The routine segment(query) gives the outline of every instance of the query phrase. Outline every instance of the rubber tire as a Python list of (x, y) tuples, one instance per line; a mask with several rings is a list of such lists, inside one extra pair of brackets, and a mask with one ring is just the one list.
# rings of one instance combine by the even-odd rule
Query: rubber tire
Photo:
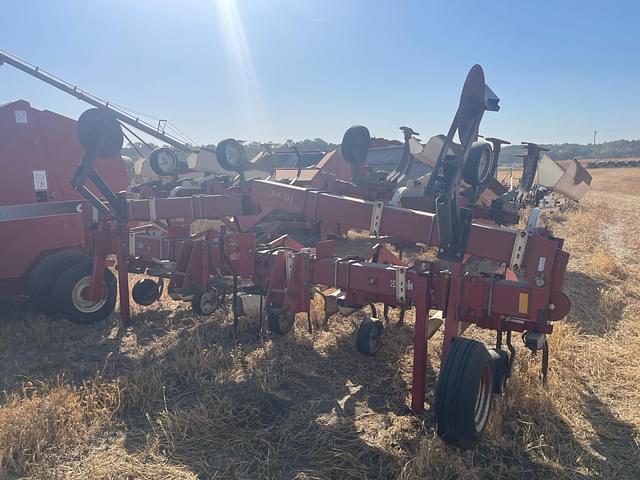
[[(153, 172), (157, 175), (163, 177), (172, 177), (178, 175), (180, 172), (180, 163), (175, 153), (171, 149), (164, 147), (153, 150), (149, 156), (149, 165)], [(168, 172), (164, 172), (159, 165), (158, 158), (160, 154), (165, 151), (169, 152), (175, 160), (175, 167), (172, 171)]]
[(76, 125), (76, 132), (80, 143), (86, 151), (92, 151), (99, 158), (111, 157), (120, 154), (124, 141), (122, 129), (113, 111), (103, 108), (91, 108), (81, 114)]
[(162, 292), (162, 288), (159, 283), (149, 278), (145, 278), (137, 281), (131, 290), (132, 298), (138, 305), (145, 306), (151, 305), (160, 298)]
[(365, 126), (357, 125), (349, 128), (344, 134), (340, 148), (342, 158), (348, 163), (354, 165), (359, 165), (366, 162), (367, 154), (369, 150), (371, 139), (369, 130)]
[(114, 310), (116, 300), (117, 288), (116, 276), (106, 267), (104, 271), (104, 284), (106, 291), (106, 300), (103, 306), (95, 312), (87, 313), (77, 309), (72, 299), (72, 292), (77, 282), (87, 276), (91, 275), (93, 266), (91, 262), (87, 263), (81, 263), (68, 268), (60, 277), (55, 287), (53, 295), (57, 305), (57, 310), (63, 317), (72, 322), (78, 324), (85, 325), (97, 323), (102, 321), (109, 317)]
[[(288, 333), (293, 327), (295, 323), (295, 315), (285, 312), (278, 313), (280, 312), (269, 311), (267, 314), (267, 319), (270, 331), (275, 334), (280, 335), (284, 335)], [(283, 326), (280, 321), (280, 315), (287, 315), (289, 321)]]
[[(487, 184), (495, 173), (496, 167), (494, 164), (494, 157), (491, 147), (488, 143), (480, 142), (474, 142), (471, 147), (466, 161), (463, 167), (462, 176), (464, 181), (471, 186), (481, 186)], [(489, 156), (489, 163), (484, 172), (479, 172), (480, 161), (485, 153), (486, 151)]]
[(49, 315), (53, 315), (57, 313), (56, 304), (53, 297), (53, 291), (60, 276), (67, 269), (82, 262), (91, 263), (91, 258), (77, 250), (60, 250), (47, 255), (41, 259), (32, 270), (29, 275), (27, 286), (27, 292), (32, 303), (42, 312)]
[(376, 347), (372, 351), (370, 342), (372, 335), (376, 335), (379, 339), (384, 331), (384, 326), (381, 320), (370, 318), (365, 318), (360, 325), (357, 331), (356, 338), (356, 347), (358, 352), (366, 356), (375, 356), (382, 346), (382, 341), (380, 338)]
[(470, 449), (477, 445), (486, 426), (486, 420), (480, 431), (476, 431), (475, 418), (475, 405), (484, 366), (488, 364), (491, 375), (489, 384), (490, 389), (487, 420), (492, 407), (494, 378), (492, 359), (485, 345), (480, 342), (461, 337), (456, 337), (444, 361), (438, 380), (435, 407), (437, 430), (438, 435), (447, 443), (466, 449)]
[[(192, 302), (192, 311), (199, 315), (210, 315), (214, 313), (218, 308), (220, 303), (218, 300), (218, 296), (217, 292), (211, 290), (207, 290), (202, 292), (199, 292), (193, 295)], [(216, 300), (215, 306), (211, 312), (205, 311), (202, 307), (202, 297), (208, 293), (212, 294)]]
[[(243, 146), (235, 139), (225, 139), (216, 146), (216, 155), (218, 162), (223, 169), (230, 171), (240, 172), (245, 170), (247, 166), (247, 162), (246, 153)], [(239, 148), (241, 157), (238, 164), (235, 165), (228, 161), (227, 155), (226, 151), (228, 147), (232, 145)]]
[(505, 393), (507, 378), (508, 380), (509, 368), (509, 353), (505, 351), (494, 348), (494, 349), (489, 350), (494, 366), (494, 393), (500, 395)]

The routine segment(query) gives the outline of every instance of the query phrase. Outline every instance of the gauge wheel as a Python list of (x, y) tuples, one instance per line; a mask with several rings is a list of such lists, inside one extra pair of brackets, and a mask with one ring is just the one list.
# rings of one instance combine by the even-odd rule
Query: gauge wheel
[(227, 139), (220, 142), (216, 147), (216, 155), (220, 166), (226, 170), (240, 172), (246, 169), (247, 163), (246, 154), (242, 145), (237, 140), (231, 139)]
[(164, 147), (153, 150), (149, 157), (149, 164), (154, 173), (160, 176), (173, 176), (177, 175), (179, 168), (178, 160), (176, 154), (171, 149)]
[(96, 301), (87, 298), (91, 283), (92, 267), (92, 262), (83, 262), (67, 269), (60, 277), (55, 287), (53, 296), (57, 304), (57, 311), (68, 320), (74, 323), (86, 325), (103, 321), (114, 311), (117, 289), (116, 277), (108, 268), (104, 268), (103, 281), (103, 297)]
[(214, 290), (205, 290), (207, 291), (197, 293), (193, 295), (192, 302), (192, 308), (193, 312), (199, 315), (210, 315), (218, 308), (219, 304), (219, 298), (218, 293)]
[(446, 357), (439, 376), (436, 394), (436, 410), (437, 433), (445, 442), (466, 449), (473, 448), (479, 441), (489, 419), (495, 387), (493, 362), (490, 354), (484, 344), (474, 340), (459, 337), (454, 340), (449, 352)]
[(164, 281), (161, 279), (157, 282), (149, 278), (145, 278), (136, 282), (132, 289), (132, 299), (138, 304), (144, 306), (148, 306), (152, 304), (160, 298), (163, 291)]
[(55, 299), (53, 296), (53, 290), (61, 274), (70, 267), (84, 262), (91, 263), (91, 258), (77, 250), (61, 250), (50, 254), (41, 259), (31, 271), (27, 283), (27, 292), (33, 305), (44, 313), (50, 315), (55, 315), (57, 312)]
[(468, 184), (472, 186), (480, 186), (487, 185), (495, 173), (496, 168), (495, 161), (491, 147), (488, 143), (478, 142), (474, 142), (471, 147), (463, 168), (463, 180)]
[(349, 128), (345, 133), (342, 140), (341, 148), (341, 155), (346, 162), (353, 165), (358, 165), (366, 162), (367, 154), (369, 150), (371, 139), (369, 131), (365, 126), (357, 125)]
[(270, 331), (275, 334), (280, 335), (284, 335), (288, 333), (292, 328), (295, 322), (295, 315), (291, 313), (284, 310), (277, 311), (275, 310), (270, 310), (267, 314), (267, 318)]
[(372, 356), (376, 355), (382, 346), (382, 337), (384, 330), (383, 322), (374, 318), (365, 318), (360, 325), (357, 331), (356, 338), (356, 345), (358, 352), (366, 356)]
[(113, 111), (105, 108), (92, 108), (82, 113), (78, 120), (76, 127), (77, 136), (80, 143), (86, 150), (94, 154), (98, 157), (111, 157), (119, 154), (123, 146), (124, 140), (122, 129)]

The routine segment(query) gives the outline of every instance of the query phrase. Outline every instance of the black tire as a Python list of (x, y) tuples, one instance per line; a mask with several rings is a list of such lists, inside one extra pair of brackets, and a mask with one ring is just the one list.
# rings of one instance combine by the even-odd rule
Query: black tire
[(216, 156), (221, 167), (230, 171), (240, 172), (246, 169), (247, 163), (246, 153), (243, 146), (236, 139), (227, 139), (220, 142), (216, 147)]
[(82, 262), (91, 263), (91, 258), (77, 250), (61, 250), (52, 253), (42, 258), (30, 272), (27, 284), (27, 292), (32, 303), (41, 311), (46, 314), (51, 315), (58, 313), (56, 309), (56, 303), (53, 297), (53, 290), (61, 274), (69, 268)]
[(371, 139), (369, 131), (365, 126), (358, 125), (348, 128), (343, 137), (340, 149), (342, 158), (348, 163), (354, 165), (358, 165), (366, 162), (367, 154), (369, 150)]
[(376, 355), (382, 346), (382, 335), (384, 331), (383, 323), (380, 320), (372, 318), (365, 318), (360, 325), (357, 331), (356, 340), (357, 351), (366, 356), (372, 356)]
[(149, 278), (145, 278), (136, 282), (132, 289), (132, 299), (138, 304), (144, 306), (149, 306), (159, 299), (162, 294), (164, 281), (161, 279), (157, 282)]
[(503, 394), (506, 388), (506, 384), (509, 374), (509, 364), (510, 360), (508, 352), (494, 348), (495, 349), (488, 350), (492, 358), (494, 369), (494, 394)]
[(219, 305), (219, 298), (218, 293), (214, 290), (205, 290), (207, 291), (197, 293), (193, 295), (192, 302), (192, 308), (193, 312), (199, 315), (209, 315), (213, 314)]
[(270, 331), (275, 334), (280, 335), (284, 335), (288, 333), (293, 327), (295, 322), (295, 315), (283, 310), (284, 311), (275, 311), (271, 310), (267, 312), (267, 319)]
[(436, 411), (437, 433), (445, 442), (466, 449), (472, 448), (479, 442), (489, 417), (491, 409), (494, 389), (494, 378), (493, 363), (490, 355), (484, 344), (474, 340), (458, 337), (454, 341), (445, 359), (439, 376), (436, 394)]
[[(179, 173), (179, 162), (177, 156), (170, 148), (162, 147), (152, 151), (149, 157), (149, 165), (153, 171), (155, 173), (159, 176), (175, 176)], [(168, 164), (164, 163), (168, 160)]]
[(82, 113), (77, 122), (76, 127), (77, 135), (80, 143), (86, 151), (91, 151), (98, 157), (111, 157), (119, 154), (123, 146), (124, 140), (122, 129), (113, 111), (103, 108), (92, 108)]
[(482, 142), (474, 142), (471, 147), (466, 161), (463, 167), (462, 177), (465, 182), (472, 186), (480, 186), (487, 185), (495, 173), (496, 168), (494, 156), (490, 144)]
[(65, 318), (74, 323), (86, 325), (103, 321), (114, 311), (117, 289), (116, 276), (106, 267), (104, 271), (104, 296), (99, 302), (89, 302), (82, 299), (83, 290), (89, 288), (92, 270), (92, 263), (83, 263), (68, 268), (60, 277), (54, 289), (54, 295), (58, 312)]

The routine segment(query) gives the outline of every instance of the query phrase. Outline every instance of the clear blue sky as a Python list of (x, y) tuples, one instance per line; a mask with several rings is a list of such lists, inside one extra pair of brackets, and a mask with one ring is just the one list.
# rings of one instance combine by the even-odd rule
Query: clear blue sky
[[(167, 118), (198, 143), (214, 143), (226, 137), (266, 141), (320, 137), (337, 142), (346, 128), (355, 122), (367, 125), (375, 136), (399, 137), (399, 125), (409, 125), (427, 137), (447, 130), (467, 71), (475, 62), (484, 66), (487, 82), (502, 100), (500, 113), (487, 112), (481, 133), (519, 142), (525, 140), (543, 142), (592, 142), (594, 128), (599, 131), (597, 142), (621, 138), (640, 138), (640, 1), (480, 1), (252, 0), (222, 1), (212, 0), (3, 0), (0, 17), (0, 46), (101, 97), (155, 117)], [(0, 68), (0, 104), (23, 97), (36, 106), (76, 117), (85, 108), (84, 104), (5, 65)]]

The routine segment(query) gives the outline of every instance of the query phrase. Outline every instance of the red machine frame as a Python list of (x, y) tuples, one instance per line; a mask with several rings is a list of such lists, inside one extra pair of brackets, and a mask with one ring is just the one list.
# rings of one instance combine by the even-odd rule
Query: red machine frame
[[(563, 241), (554, 237), (544, 228), (516, 230), (475, 223), (471, 225), (465, 259), (446, 265), (439, 262), (418, 262), (410, 266), (340, 259), (334, 256), (333, 241), (322, 241), (314, 248), (291, 252), (276, 248), (267, 256), (257, 250), (253, 233), (207, 231), (199, 236), (188, 236), (188, 230), (175, 227), (171, 236), (160, 236), (103, 220), (89, 228), (90, 248), (94, 258), (94, 281), (92, 285), (92, 298), (100, 298), (102, 283), (99, 279), (107, 255), (117, 252), (119, 265), (129, 265), (131, 257), (175, 260), (169, 287), (178, 283), (207, 290), (213, 273), (238, 276), (252, 281), (267, 292), (265, 305), (281, 309), (291, 315), (310, 310), (310, 289), (316, 286), (339, 288), (344, 293), (349, 304), (362, 306), (377, 302), (401, 308), (416, 307), (412, 409), (417, 412), (423, 411), (426, 370), (427, 321), (430, 309), (442, 310), (445, 323), (443, 357), (456, 336), (469, 324), (498, 331), (527, 331), (548, 334), (552, 331), (551, 321), (561, 320), (568, 313), (570, 304), (563, 290), (568, 254), (562, 250)], [(437, 247), (438, 229), (435, 214), (386, 206), (380, 203), (339, 196), (269, 181), (253, 180), (246, 193), (134, 200), (126, 201), (129, 220), (133, 222), (180, 219), (187, 224), (194, 220), (241, 216), (256, 210), (261, 206), (299, 214), (317, 227), (325, 239), (327, 232), (377, 228), (377, 235), (390, 235), (403, 241)], [(501, 272), (494, 275), (465, 273), (465, 260), (471, 257), (479, 257), (501, 263)], [(122, 321), (129, 321), (129, 296), (120, 295), (120, 309)], [(119, 268), (120, 292), (129, 292), (127, 269)], [(512, 262), (519, 247), (521, 251), (518, 263)]]
[[(284, 319), (286, 328), (271, 328), (277, 333), (287, 333), (297, 313), (310, 312), (311, 295), (319, 288), (339, 289), (343, 306), (359, 308), (379, 302), (405, 310), (414, 306), (416, 310), (411, 408), (417, 413), (424, 411), (429, 310), (441, 310), (444, 322), (443, 359), (458, 355), (462, 344), (474, 348), (473, 342), (456, 341), (470, 323), (497, 332), (495, 358), (481, 345), (482, 368), (490, 368), (491, 382), (507, 380), (515, 351), (511, 344), (511, 332), (524, 332), (525, 343), (533, 350), (543, 349), (542, 372), (546, 377), (548, 346), (545, 335), (552, 332), (552, 323), (565, 317), (571, 306), (562, 289), (569, 255), (562, 249), (564, 241), (538, 225), (538, 209), (533, 209), (526, 228), (516, 229), (474, 221), (474, 216), (485, 217), (487, 212), (475, 208), (475, 201), (495, 176), (499, 146), (504, 141), (494, 139), (495, 148), (476, 141), (483, 111), (498, 109), (498, 99), (486, 85), (481, 67), (475, 65), (468, 75), (457, 112), (424, 192), (435, 198), (435, 213), (388, 206), (374, 194), (374, 201), (328, 193), (309, 188), (261, 180), (244, 181), (240, 172), (240, 186), (206, 185), (206, 191), (214, 193), (179, 197), (128, 199), (126, 195), (110, 192), (91, 166), (97, 157), (113, 154), (122, 144), (122, 130), (108, 111), (85, 111), (80, 138), (87, 151), (71, 183), (89, 200), (83, 211), (87, 230), (87, 248), (94, 260), (88, 299), (96, 302), (103, 296), (103, 272), (108, 254), (117, 253), (121, 319), (129, 322), (128, 270), (169, 278), (169, 292), (185, 298), (213, 288), (212, 279), (233, 277), (234, 321), (239, 278), (251, 281), (251, 289), (264, 298), (269, 315)], [(439, 261), (417, 261), (408, 266), (379, 244), (367, 258), (337, 258), (332, 238), (354, 229), (368, 231), (375, 242), (391, 241), (436, 247)], [(312, 249), (281, 239), (265, 246), (258, 246), (254, 232), (243, 230), (243, 225), (252, 227), (263, 210), (292, 214), (320, 239)], [(342, 150), (350, 164), (361, 166), (370, 138), (365, 127), (351, 127), (343, 139)], [(453, 440), (466, 447), (478, 440), (477, 420), (474, 429), (455, 433), (456, 426), (443, 427), (445, 438), (454, 429)], [(191, 236), (190, 225), (197, 219), (221, 220), (224, 226)], [(471, 269), (473, 257), (493, 262), (492, 271), (476, 273)], [(107, 200), (102, 201), (88, 191), (84, 182), (90, 178)], [(510, 353), (500, 350), (505, 332)], [(466, 197), (457, 197), (464, 177)], [(489, 384), (490, 395), (504, 386)], [(325, 313), (334, 313), (338, 309), (325, 304)], [(168, 270), (154, 268), (168, 260)], [(452, 142), (457, 131), (461, 144)], [(402, 172), (394, 170), (391, 182)], [(359, 186), (345, 186), (360, 193)], [(139, 226), (139, 222), (152, 222), (147, 226)]]

